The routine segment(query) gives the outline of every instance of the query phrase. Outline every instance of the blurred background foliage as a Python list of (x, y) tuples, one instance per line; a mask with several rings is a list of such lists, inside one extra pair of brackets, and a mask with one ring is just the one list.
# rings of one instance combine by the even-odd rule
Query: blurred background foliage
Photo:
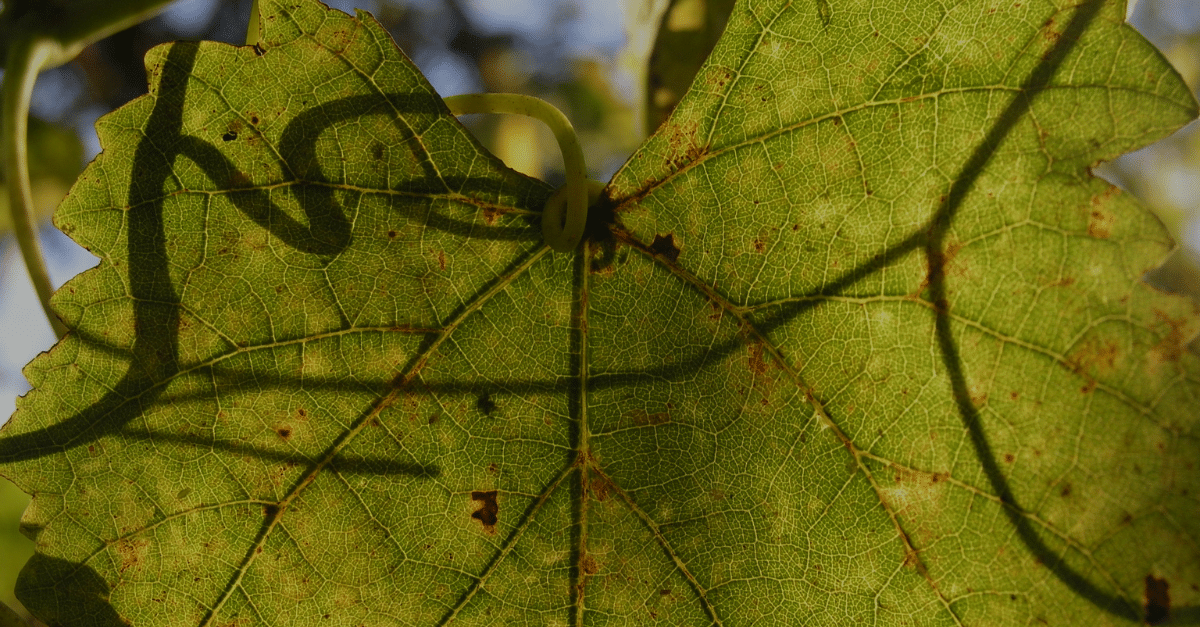
[[(351, 13), (356, 7), (373, 13), (440, 93), (517, 92), (542, 97), (565, 111), (580, 133), (593, 179), (608, 180), (645, 137), (666, 118), (720, 34), (734, 0), (332, 0), (327, 5)], [(45, 221), (41, 236), (52, 278), (58, 285), (97, 261), (48, 224), (49, 216), (84, 165), (101, 150), (93, 126), (97, 118), (147, 91), (142, 56), (154, 45), (180, 39), (206, 39), (238, 44), (244, 41), (251, 0), (177, 0), (158, 16), (89, 46), (75, 61), (42, 74), (35, 89), (30, 130), (31, 175), (39, 214)], [(1170, 138), (1097, 168), (1097, 173), (1144, 199), (1183, 245), (1150, 279), (1159, 286), (1200, 298), (1200, 135), (1195, 123)], [(7, 207), (0, 204), (0, 413), (0, 425), (12, 414), (15, 398), (29, 390), (20, 366), (54, 343), (7, 229)], [(1162, 51), (1195, 92), (1200, 84), (1200, 3), (1187, 0), (1131, 0), (1130, 22)], [(518, 116), (468, 116), (463, 122), (509, 166), (557, 185), (563, 180), (559, 151), (550, 133), (537, 122)], [(17, 573), (33, 551), (33, 543), (17, 533), (19, 517), (30, 498), (0, 477), (0, 601), (21, 609), (12, 593)]]

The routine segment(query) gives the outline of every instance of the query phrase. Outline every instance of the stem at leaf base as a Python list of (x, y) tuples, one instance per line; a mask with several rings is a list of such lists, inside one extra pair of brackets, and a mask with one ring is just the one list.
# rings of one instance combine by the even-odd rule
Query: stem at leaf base
[(535, 118), (549, 127), (558, 143), (563, 156), (566, 182), (546, 203), (542, 223), (544, 240), (555, 252), (570, 252), (578, 247), (582, 239), (589, 203), (597, 196), (602, 185), (588, 179), (582, 148), (573, 127), (564, 114), (548, 102), (531, 96), (505, 93), (454, 95), (443, 100), (453, 115), (500, 113), (517, 114)]

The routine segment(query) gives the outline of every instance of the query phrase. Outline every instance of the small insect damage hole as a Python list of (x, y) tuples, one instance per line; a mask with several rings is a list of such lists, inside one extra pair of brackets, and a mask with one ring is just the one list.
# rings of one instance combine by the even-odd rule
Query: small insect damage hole
[(498, 520), (498, 504), (497, 499), (498, 491), (493, 490), (491, 491), (475, 491), (471, 492), (471, 497), (473, 501), (478, 501), (480, 504), (480, 508), (471, 514), (472, 518), (480, 521), (486, 531), (490, 532), (494, 532), (494, 527)]
[(1146, 575), (1145, 580), (1144, 600), (1145, 604), (1145, 620), (1148, 625), (1157, 625), (1165, 623), (1169, 619), (1170, 613), (1169, 583), (1164, 579), (1157, 578), (1152, 575)]
[(651, 252), (665, 258), (671, 262), (675, 262), (678, 258), (680, 254), (680, 248), (675, 242), (673, 233), (669, 233), (665, 235), (656, 235), (650, 247)]
[(476, 400), (476, 408), (487, 417), (491, 417), (497, 408), (497, 404), (492, 400), (489, 393), (485, 392)]

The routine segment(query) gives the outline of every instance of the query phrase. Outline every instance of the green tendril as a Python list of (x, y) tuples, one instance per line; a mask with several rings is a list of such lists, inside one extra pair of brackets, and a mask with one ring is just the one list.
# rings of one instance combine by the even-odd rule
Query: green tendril
[(453, 115), (502, 113), (523, 115), (537, 119), (549, 127), (558, 143), (564, 159), (566, 183), (548, 199), (544, 208), (542, 222), (544, 240), (555, 252), (570, 252), (577, 248), (581, 241), (586, 223), (588, 206), (598, 198), (604, 184), (588, 179), (581, 145), (572, 125), (563, 113), (546, 101), (526, 95), (502, 93), (455, 95), (443, 100)]

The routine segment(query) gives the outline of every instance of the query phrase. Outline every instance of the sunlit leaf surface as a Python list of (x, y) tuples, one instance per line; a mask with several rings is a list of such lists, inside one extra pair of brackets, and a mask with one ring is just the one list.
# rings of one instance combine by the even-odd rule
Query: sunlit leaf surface
[(540, 242), (540, 209), (549, 187), (512, 172), (477, 146), (377, 24), (305, 2), (265, 1), (261, 47), (179, 43), (150, 52), (151, 93), (100, 122), (104, 153), (84, 174), (56, 219), (103, 262), (66, 286), (55, 301), (74, 334), (25, 371), (35, 387), (0, 437), (0, 471), (37, 496), (24, 520), (39, 546), (19, 585), (22, 601), (51, 625), (570, 625), (1029, 625), (1191, 624), (1200, 621), (1200, 449), (1196, 436), (1200, 362), (1184, 347), (1198, 326), (1190, 304), (1139, 282), (1173, 245), (1159, 224), (1124, 195), (1089, 175), (1088, 166), (1164, 135), (1193, 117), (1196, 104), (1177, 76), (1123, 21), (1120, 3), (746, 2), (736, 5), (722, 40), (673, 115), (611, 181), (578, 254), (553, 254)]

